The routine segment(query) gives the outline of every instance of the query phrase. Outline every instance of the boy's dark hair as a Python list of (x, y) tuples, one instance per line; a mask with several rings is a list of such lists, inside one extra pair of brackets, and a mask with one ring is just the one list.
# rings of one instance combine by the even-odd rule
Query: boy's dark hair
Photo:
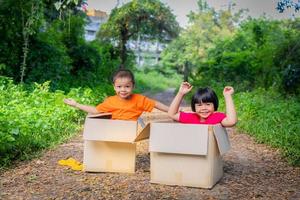
[(134, 76), (133, 74), (130, 70), (126, 69), (121, 69), (117, 70), (113, 75), (113, 79), (112, 77), (113, 84), (117, 78), (127, 78), (131, 79), (131, 80), (134, 86), (135, 82)]
[(194, 112), (196, 111), (195, 106), (195, 104), (202, 103), (212, 102), (214, 106), (214, 110), (217, 111), (218, 107), (218, 98), (215, 92), (210, 88), (206, 87), (207, 88), (199, 88), (195, 94), (193, 96), (191, 102), (191, 107)]

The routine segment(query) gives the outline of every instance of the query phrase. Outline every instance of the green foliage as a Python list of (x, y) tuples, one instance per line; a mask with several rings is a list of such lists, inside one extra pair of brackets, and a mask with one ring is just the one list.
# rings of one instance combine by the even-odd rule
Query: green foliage
[(300, 32), (299, 34), (300, 19), (293, 21), (288, 21), (284, 27), (283, 32), (284, 30), (284, 39), (281, 44), (281, 45), (276, 54), (274, 63), (279, 67), (282, 78), (281, 79), (281, 88), (288, 93), (300, 94), (300, 63), (299, 59), (300, 55)]
[(157, 0), (134, 0), (118, 8), (112, 10), (108, 20), (105, 24), (103, 24), (99, 32), (98, 39), (112, 41), (117, 43), (120, 50), (120, 55), (121, 63), (125, 64), (127, 57), (127, 53), (126, 44), (129, 39), (137, 38), (139, 34), (144, 35), (150, 39), (159, 39), (160, 41), (164, 41), (169, 40), (177, 36), (179, 31), (179, 26), (174, 16), (171, 12), (169, 8), (164, 5), (164, 4)]
[[(72, 87), (86, 86), (93, 87), (104, 83), (110, 82), (111, 73), (119, 66), (118, 51), (111, 44), (96, 42), (89, 43), (85, 41), (83, 37), (84, 33), (84, 26), (85, 22), (83, 17), (79, 15), (72, 15), (68, 17), (69, 28), (63, 20), (52, 20), (50, 24), (45, 24), (43, 30), (30, 37), (30, 50), (26, 59), (27, 63), (26, 71), (24, 79), (27, 84), (33, 82), (42, 83), (51, 79), (51, 90), (61, 89), (67, 91)], [(22, 47), (22, 39), (20, 36), (20, 41), (12, 35), (9, 35), (4, 42), (0, 44), (0, 63), (2, 62), (0, 71), (2, 75), (13, 77), (15, 81), (19, 81), (19, 67), (21, 63)], [(4, 37), (6, 32), (9, 32), (10, 27), (5, 27), (4, 33), (1, 33)], [(132, 62), (133, 58), (129, 58), (128, 63)], [(12, 44), (15, 46), (7, 46)], [(15, 56), (12, 52), (16, 52)], [(10, 63), (13, 65), (8, 65)]]
[[(0, 75), (11, 77), (17, 82), (20, 82), (20, 70), (26, 84), (34, 82), (42, 83), (51, 79), (51, 90), (61, 89), (67, 91), (72, 87), (84, 86), (94, 87), (108, 82), (112, 73), (120, 63), (118, 56), (119, 51), (110, 44), (97, 42), (89, 43), (84, 40), (84, 33), (85, 17), (82, 12), (78, 10), (77, 5), (81, 5), (84, 1), (63, 1), (59, 11), (54, 7), (57, 0), (43, 1), (29, 0), (31, 1), (0, 1), (0, 36), (3, 40), (0, 44)], [(20, 19), (24, 19), (31, 26), (25, 26)], [(128, 61), (128, 65), (131, 65), (133, 60), (132, 55)], [(37, 12), (31, 12), (33, 8), (39, 8)], [(27, 34), (22, 34), (22, 31)]]
[(136, 90), (140, 93), (145, 92), (149, 92), (149, 91), (154, 93), (156, 92), (165, 90), (169, 88), (175, 88), (179, 86), (183, 78), (179, 75), (174, 74), (176, 73), (169, 74), (165, 74), (158, 72), (154, 70), (144, 70), (146, 71), (141, 71), (135, 72), (136, 86), (135, 85)]
[[(39, 14), (42, 10), (41, 6), (40, 1), (35, 0), (23, 1), (19, 0), (15, 1), (11, 0), (5, 1), (0, 1), (0, 36), (1, 40), (0, 47), (0, 62), (10, 67), (6, 67), (1, 73), (12, 77), (16, 80), (20, 80), (20, 68), (24, 54), (23, 50), (27, 50), (28, 46), (24, 46), (25, 41), (24, 39), (34, 35), (37, 33), (43, 20)], [(34, 7), (34, 14), (32, 12)]]
[(64, 22), (66, 26), (69, 26), (68, 20), (71, 15), (83, 15), (83, 13), (81, 10), (77, 9), (84, 4), (86, 4), (86, 0), (62, 0), (64, 1), (58, 0), (43, 0), (44, 8), (44, 15), (47, 22), (51, 24), (53, 20), (54, 21), (58, 19)]
[(251, 135), (255, 136), (256, 140), (259, 142), (265, 143), (277, 148), (281, 149), (283, 154), (291, 164), (300, 166), (300, 126), (299, 122), (300, 114), (300, 101), (295, 97), (284, 97), (273, 89), (266, 90), (264, 89), (257, 89), (252, 92), (239, 93), (234, 95), (234, 99), (238, 115), (239, 121), (237, 126), (240, 131), (245, 132)]
[[(35, 84), (31, 92), (27, 91), (21, 85), (14, 85), (9, 78), (0, 77), (0, 162), (1, 166), (9, 165), (12, 160), (19, 159), (27, 159), (33, 154), (41, 150), (66, 140), (79, 131), (80, 125), (85, 114), (68, 106), (64, 105), (63, 100), (66, 97), (62, 91), (49, 92), (49, 81), (42, 84)], [(103, 85), (100, 90), (85, 88), (72, 89), (67, 96), (71, 97), (84, 104), (95, 105), (103, 100), (108, 90), (111, 94), (111, 86)]]
[(208, 59), (200, 62), (196, 73), (194, 73), (193, 79), (196, 84), (201, 84), (213, 81), (222, 83), (225, 82), (235, 85), (246, 90), (252, 89), (258, 87), (265, 87), (263, 88), (275, 87), (282, 92), (295, 93), (299, 93), (299, 56), (299, 34), (296, 28), (300, 21), (271, 21), (264, 18), (259, 19), (251, 19), (243, 23), (237, 32), (232, 37), (214, 42), (215, 46), (207, 50)]
[(21, 11), (22, 31), (23, 41), (22, 56), (22, 60), (20, 68), (20, 82), (22, 83), (24, 82), (24, 78), (27, 65), (27, 58), (30, 46), (29, 43), (29, 36), (36, 34), (37, 31), (40, 25), (43, 18), (42, 13), (42, 2), (37, 0), (38, 1), (31, 1), (27, 7), (29, 7), (30, 8), (26, 8), (26, 4), (25, 5), (21, 5)]
[(52, 23), (50, 27), (44, 32), (39, 33), (36, 38), (32, 38), (31, 50), (28, 57), (28, 67), (26, 79), (27, 83), (35, 82), (42, 83), (49, 80), (52, 80), (52, 87), (56, 89), (56, 85), (63, 81), (64, 77), (68, 76), (71, 69), (71, 59), (68, 55), (66, 47), (62, 40), (64, 34), (60, 31), (58, 31), (62, 25), (60, 21), (57, 21)]
[[(103, 43), (98, 41), (94, 41), (90, 43), (83, 43), (80, 48), (77, 49), (72, 56), (74, 58), (73, 61), (76, 61), (76, 65), (74, 64), (68, 76), (64, 77), (62, 82), (59, 82), (57, 88), (62, 89), (68, 92), (68, 88), (75, 87), (75, 88), (83, 86), (91, 87), (92, 88), (100, 86), (100, 87), (104, 84), (111, 84), (111, 77), (113, 73), (118, 67), (120, 64), (118, 57), (118, 53), (116, 48), (114, 48), (111, 44), (107, 43)], [(133, 58), (129, 58), (127, 63), (132, 62)]]
[(190, 24), (186, 29), (187, 30), (182, 31), (179, 37), (171, 42), (168, 46), (162, 53), (162, 62), (164, 66), (175, 69), (180, 73), (183, 74), (186, 69), (184, 66), (188, 61), (191, 65), (189, 71), (193, 74), (198, 70), (197, 66), (202, 65), (202, 62), (204, 62), (209, 58), (208, 55), (207, 49), (213, 48), (218, 40), (223, 39), (229, 37), (233, 35), (235, 30), (233, 24), (237, 23), (239, 18), (241, 17), (243, 13), (239, 12), (234, 15), (229, 11), (219, 11), (217, 12), (213, 9), (208, 7), (205, 1), (199, 1), (199, 12), (192, 12), (189, 14)]

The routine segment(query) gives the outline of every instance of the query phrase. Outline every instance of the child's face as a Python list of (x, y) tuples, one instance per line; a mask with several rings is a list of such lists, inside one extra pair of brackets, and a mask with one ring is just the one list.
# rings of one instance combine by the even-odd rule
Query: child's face
[(207, 103), (202, 102), (200, 103), (196, 103), (195, 106), (195, 110), (198, 115), (199, 115), (201, 120), (206, 120), (208, 117), (209, 116), (214, 112), (214, 104), (211, 102), (205, 102)]
[(133, 90), (134, 86), (131, 79), (126, 77), (122, 77), (124, 78), (117, 78), (114, 83), (114, 89), (117, 95), (121, 98), (126, 99), (130, 98), (131, 95)]

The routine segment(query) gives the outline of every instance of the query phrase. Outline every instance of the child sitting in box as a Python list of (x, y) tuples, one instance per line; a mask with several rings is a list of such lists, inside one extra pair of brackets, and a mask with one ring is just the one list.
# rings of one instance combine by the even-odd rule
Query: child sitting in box
[(199, 124), (216, 124), (221, 123), (225, 127), (229, 127), (234, 126), (237, 122), (237, 117), (232, 97), (234, 90), (232, 87), (228, 86), (224, 87), (223, 93), (225, 100), (226, 109), (226, 113), (217, 112), (218, 106), (218, 97), (212, 89), (208, 88), (199, 88), (192, 98), (191, 103), (191, 107), (193, 112), (185, 112), (179, 111), (179, 107), (182, 100), (185, 95), (192, 90), (193, 87), (187, 82), (183, 82), (181, 85), (179, 90), (172, 102), (169, 109), (168, 114), (171, 118), (182, 123)]
[(114, 73), (113, 78), (113, 84), (116, 95), (107, 98), (101, 103), (95, 107), (93, 106), (79, 104), (75, 100), (71, 99), (65, 99), (64, 101), (66, 104), (92, 114), (97, 114), (101, 113), (106, 112), (112, 113), (112, 119), (125, 120), (137, 120), (140, 115), (145, 111), (150, 113), (154, 107), (162, 111), (167, 112), (168, 110), (168, 106), (139, 94), (133, 94), (133, 90), (135, 85), (134, 74), (129, 70), (124, 69), (120, 69)]

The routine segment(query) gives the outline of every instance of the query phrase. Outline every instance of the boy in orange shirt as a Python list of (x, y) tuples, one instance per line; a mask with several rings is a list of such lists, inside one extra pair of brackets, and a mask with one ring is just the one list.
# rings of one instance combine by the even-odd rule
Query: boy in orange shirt
[(113, 80), (113, 84), (116, 95), (107, 98), (101, 103), (95, 107), (93, 106), (79, 104), (75, 100), (71, 99), (65, 99), (64, 101), (66, 104), (84, 111), (93, 114), (97, 114), (101, 113), (106, 112), (112, 113), (112, 119), (127, 120), (137, 120), (140, 115), (145, 111), (150, 113), (154, 107), (162, 111), (167, 112), (168, 110), (168, 106), (139, 94), (132, 94), (134, 88), (135, 82), (133, 73), (129, 70), (121, 69), (114, 73)]

